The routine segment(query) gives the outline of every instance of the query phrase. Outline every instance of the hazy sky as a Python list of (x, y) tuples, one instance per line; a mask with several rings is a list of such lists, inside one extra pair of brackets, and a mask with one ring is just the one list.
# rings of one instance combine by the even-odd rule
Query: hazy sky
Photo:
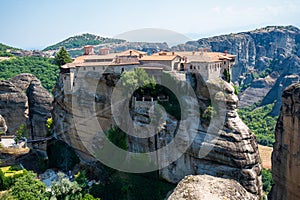
[(294, 0), (207, 0), (203, 1), (199, 0), (110, 0), (103, 1), (99, 0), (0, 0), (0, 42), (10, 45), (23, 48), (43, 48), (47, 46), (58, 42), (70, 36), (87, 32), (103, 36), (113, 36), (136, 29), (147, 28), (162, 28), (185, 34), (189, 37), (197, 38), (207, 36), (219, 35), (219, 34), (251, 30), (268, 25), (294, 25), (300, 28), (300, 0)]

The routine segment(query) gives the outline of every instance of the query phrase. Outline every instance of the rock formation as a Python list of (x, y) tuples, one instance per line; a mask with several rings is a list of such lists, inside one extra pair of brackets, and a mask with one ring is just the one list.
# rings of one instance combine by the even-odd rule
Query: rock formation
[(272, 155), (272, 171), (273, 177), (275, 184), (272, 189), (272, 195), (271, 199), (276, 200), (293, 200), (300, 199), (300, 178), (299, 174), (300, 168), (300, 104), (300, 83), (298, 83), (290, 86), (284, 90), (282, 97), (282, 106), (280, 116), (276, 125), (274, 149)]
[(13, 134), (19, 129), (21, 125), (25, 125), (28, 129), (28, 133), (27, 135), (28, 139), (35, 139), (43, 137), (46, 137), (47, 133), (46, 124), (46, 120), (51, 117), (52, 103), (53, 99), (50, 93), (44, 88), (42, 86), (40, 82), (34, 75), (30, 74), (21, 74), (14, 77), (7, 81), (0, 81), (0, 113), (6, 121), (7, 129), (7, 134)]
[(5, 119), (0, 115), (0, 134), (6, 134), (7, 131), (7, 127)]
[(26, 94), (19, 88), (12, 83), (8, 81), (0, 81), (0, 114), (2, 115), (5, 120), (8, 127), (8, 131), (7, 129), (8, 134), (14, 134), (19, 128), (22, 124), (26, 124), (28, 112), (28, 100)]
[[(281, 99), (282, 89), (278, 90), (278, 87), (282, 85), (282, 88), (286, 88), (291, 82), (289, 81), (297, 81), (300, 75), (299, 71), (300, 67), (300, 31), (298, 28), (291, 26), (271, 26), (259, 29), (253, 31), (224, 35), (201, 39), (197, 41), (190, 41), (185, 44), (174, 47), (173, 50), (177, 50), (196, 51), (200, 48), (208, 48), (214, 51), (224, 52), (226, 50), (230, 53), (236, 55), (236, 64), (233, 68), (233, 72), (232, 76), (233, 82), (237, 83), (243, 87), (240, 97), (241, 106), (246, 106), (261, 101), (263, 105), (277, 101), (276, 105), (272, 114), (279, 115)], [(291, 80), (289, 76), (295, 74), (296, 78)]]
[[(217, 92), (213, 98), (216, 101), (223, 101), (226, 106), (225, 111), (225, 119), (220, 129), (210, 129), (206, 130), (200, 127), (196, 136), (192, 144), (183, 156), (167, 167), (160, 171), (162, 177), (171, 182), (177, 182), (182, 179), (185, 175), (192, 174), (208, 174), (214, 176), (233, 179), (237, 181), (248, 191), (254, 194), (256, 194), (258, 199), (262, 193), (261, 184), (261, 169), (260, 160), (258, 152), (258, 148), (255, 137), (238, 116), (237, 111), (238, 98), (234, 93), (233, 87), (229, 84), (220, 80), (212, 80), (207, 83), (211, 89), (213, 86), (215, 90), (224, 92), (224, 96)], [(212, 147), (213, 146), (212, 150), (204, 157), (200, 158), (199, 155), (200, 148)], [(158, 140), (165, 144), (167, 139), (166, 135), (161, 135)], [(214, 138), (215, 133), (220, 135), (213, 140), (208, 140), (204, 137)], [(213, 126), (218, 126), (212, 121)], [(213, 118), (213, 120), (218, 121)]]
[[(188, 150), (177, 160), (167, 167), (159, 170), (160, 176), (170, 182), (177, 183), (185, 176), (191, 174), (207, 174), (219, 177), (234, 179), (240, 183), (247, 191), (255, 195), (258, 200), (262, 194), (261, 171), (259, 160), (258, 148), (255, 137), (241, 120), (236, 112), (238, 100), (231, 85), (219, 79), (206, 83), (215, 90), (211, 95), (207, 94), (208, 89), (201, 88), (201, 80), (197, 80), (196, 94), (199, 99), (199, 104), (205, 108), (205, 103), (202, 99), (210, 101), (208, 97), (212, 97), (214, 101), (222, 102), (226, 107), (222, 109), (225, 113), (225, 120), (220, 129), (214, 130), (208, 133), (204, 125), (200, 125), (196, 132), (196, 137)], [(96, 72), (90, 71), (82, 75), (78, 72), (73, 92), (66, 91), (63, 83), (64, 79), (63, 74), (60, 75), (54, 90), (54, 108), (53, 112), (54, 132), (58, 137), (73, 147), (83, 160), (88, 161), (94, 161), (95, 159), (84, 144), (92, 138), (91, 133), (86, 132), (94, 125), (90, 123), (92, 118), (96, 118), (103, 130), (108, 130), (115, 124), (112, 118), (111, 107), (112, 93), (119, 77), (113, 74), (106, 74), (100, 75)], [(137, 152), (150, 152), (167, 144), (174, 139), (177, 129), (178, 121), (169, 115), (163, 123), (158, 126), (162, 128), (156, 137), (150, 137), (146, 139), (136, 139), (128, 136), (128, 146), (130, 151)], [(143, 125), (147, 119), (141, 110), (133, 110), (133, 116), (138, 124)], [(201, 148), (209, 148), (213, 146), (209, 154), (204, 157), (199, 158), (199, 153)], [(178, 139), (184, 144), (190, 138), (187, 137)], [(76, 121), (81, 124), (79, 131), (75, 123)], [(214, 141), (205, 139), (207, 135), (208, 138), (216, 138)], [(84, 113), (90, 113), (90, 116), (82, 117)], [(207, 120), (203, 119), (203, 124), (206, 124)], [(167, 160), (169, 155), (163, 155)], [(88, 99), (93, 100), (93, 102), (86, 100)], [(220, 135), (217, 138), (213, 135)], [(97, 111), (93, 113), (93, 108)], [(74, 106), (77, 107), (77, 112)]]
[(219, 178), (207, 175), (198, 175), (194, 176), (187, 176), (182, 180), (179, 183), (172, 193), (168, 198), (168, 200), (226, 200), (252, 200), (257, 199), (256, 196), (246, 191), (237, 181), (229, 179)]
[(41, 138), (45, 137), (48, 133), (46, 132), (48, 131), (46, 126), (45, 126), (47, 119), (51, 117), (52, 103), (53, 99), (50, 93), (42, 86), (40, 81), (36, 79), (31, 81), (27, 89), (28, 102), (29, 110), (29, 121), (31, 129), (31, 137), (35, 139)]

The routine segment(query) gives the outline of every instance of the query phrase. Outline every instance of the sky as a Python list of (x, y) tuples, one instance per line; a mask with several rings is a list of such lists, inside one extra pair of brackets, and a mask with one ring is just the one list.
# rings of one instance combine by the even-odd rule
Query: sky
[(216, 35), (247, 31), (270, 25), (292, 25), (300, 27), (300, 0), (294, 0), (204, 0), (102, 0), (0, 0), (0, 42), (12, 46), (27, 49), (42, 49), (50, 45), (58, 42), (71, 36), (83, 33), (90, 33), (102, 36), (111, 37), (133, 30), (149, 28), (161, 29), (165, 29), (180, 33), (192, 39), (197, 39)]

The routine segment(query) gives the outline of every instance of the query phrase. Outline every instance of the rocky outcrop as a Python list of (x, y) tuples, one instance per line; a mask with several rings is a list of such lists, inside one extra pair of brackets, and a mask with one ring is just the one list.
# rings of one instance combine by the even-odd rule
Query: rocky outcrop
[(28, 97), (29, 115), (29, 121), (31, 129), (31, 138), (34, 139), (44, 138), (48, 133), (47, 127), (45, 125), (47, 121), (47, 119), (51, 117), (51, 114), (53, 98), (49, 92), (42, 86), (40, 81), (36, 79), (31, 81), (26, 91)]
[[(120, 78), (113, 75), (99, 76), (98, 72), (88, 72), (80, 79), (80, 75), (77, 76), (76, 86), (81, 85), (76, 91), (71, 93), (65, 90), (64, 85), (64, 79), (61, 75), (57, 80), (56, 85), (53, 91), (54, 95), (53, 109), (52, 114), (54, 127), (53, 128), (54, 134), (60, 139), (64, 141), (74, 149), (75, 149), (82, 159), (86, 161), (94, 161), (95, 159), (82, 142), (84, 133), (87, 131), (86, 135), (89, 135), (88, 131), (90, 127), (88, 123), (92, 118), (97, 118), (103, 130), (106, 131), (110, 129), (113, 123), (110, 110), (111, 106), (111, 97), (114, 85)], [(91, 103), (88, 99), (95, 101), (95, 107), (97, 110), (89, 116), (84, 117), (76, 116), (76, 122), (74, 118), (74, 111), (79, 110), (79, 112), (86, 111), (90, 111), (92, 102)], [(82, 129), (79, 134), (75, 123), (82, 123)], [(79, 108), (76, 108), (74, 103), (77, 103)], [(85, 90), (79, 88), (85, 88)]]
[[(224, 116), (224, 121), (219, 121), (222, 123), (213, 123), (212, 127), (222, 127), (218, 129), (214, 128), (207, 130), (207, 119), (203, 119), (199, 127), (194, 123), (196, 136), (187, 151), (182, 153), (182, 156), (177, 160), (159, 171), (160, 176), (166, 180), (173, 183), (178, 183), (184, 176), (192, 174), (207, 174), (218, 177), (233, 179), (240, 183), (246, 190), (254, 195), (259, 200), (262, 194), (261, 171), (260, 160), (258, 152), (258, 148), (255, 137), (239, 117), (237, 113), (238, 98), (234, 93), (234, 89), (230, 84), (219, 79), (213, 80), (207, 83), (209, 88), (212, 88), (211, 94), (207, 93), (209, 89), (203, 87), (200, 79), (196, 78), (197, 83), (195, 89), (199, 102), (200, 107), (205, 108), (206, 102), (215, 101), (225, 105), (222, 109)], [(119, 77), (113, 74), (106, 74), (100, 75), (96, 72), (91, 71), (82, 73), (78, 72), (75, 84), (74, 91), (65, 91), (63, 75), (60, 75), (54, 90), (54, 108), (53, 112), (54, 132), (58, 137), (73, 147), (83, 160), (88, 161), (94, 161), (93, 152), (88, 151), (85, 142), (92, 147), (94, 138), (88, 130), (98, 131), (91, 122), (91, 119), (96, 118), (101, 127), (104, 131), (110, 129), (114, 122), (111, 111), (112, 93)], [(155, 136), (144, 139), (136, 138), (128, 136), (128, 147), (131, 152), (151, 152), (163, 147), (173, 140), (180, 127), (178, 127), (179, 122), (172, 116), (168, 115), (157, 127), (159, 127), (159, 133)], [(140, 109), (134, 109), (132, 115), (137, 125), (142, 126), (150, 122), (148, 114)], [(186, 144), (190, 138), (187, 136), (192, 133), (188, 133), (184, 137), (176, 138), (178, 149), (181, 149), (181, 144)], [(206, 156), (200, 156), (201, 149), (212, 149)], [(160, 157), (166, 160), (171, 159), (173, 155), (167, 155), (165, 154)], [(180, 123), (188, 123), (182, 119)], [(80, 123), (79, 127), (76, 123)]]
[(300, 84), (298, 83), (292, 85), (285, 89), (282, 95), (282, 104), (280, 116), (276, 125), (274, 149), (272, 155), (272, 171), (273, 177), (275, 184), (272, 189), (272, 199), (277, 200), (293, 200), (300, 199), (300, 178), (299, 174), (300, 168), (300, 114)]
[[(249, 89), (241, 92), (241, 105), (246, 106), (260, 101), (264, 101), (263, 105), (267, 103), (279, 102), (274, 109), (274, 115), (279, 115), (282, 90), (277, 90), (279, 85), (282, 85), (282, 88), (287, 88), (288, 82), (283, 78), (292, 74), (300, 75), (299, 69), (300, 43), (300, 31), (298, 28), (291, 26), (269, 26), (267, 27), (258, 29), (253, 31), (217, 36), (209, 38), (204, 38), (197, 41), (190, 41), (183, 45), (179, 45), (173, 48), (173, 50), (181, 50), (196, 51), (200, 48), (208, 48), (214, 51), (224, 52), (226, 50), (230, 53), (236, 55), (236, 63), (233, 67), (232, 76), (233, 81), (241, 86), (245, 89)], [(263, 87), (257, 87), (257, 79), (259, 78), (266, 83), (270, 79), (266, 76), (273, 72), (280, 74), (272, 82)]]
[(52, 104), (53, 99), (50, 93), (46, 89), (42, 87), (41, 83), (34, 75), (30, 74), (21, 74), (12, 78), (8, 81), (0, 81), (0, 113), (6, 121), (7, 129), (7, 134), (13, 134), (19, 129), (21, 125), (26, 125), (28, 134), (26, 136), (30, 139), (35, 139), (47, 136), (46, 121), (51, 116)]
[(27, 122), (28, 110), (28, 99), (25, 93), (19, 88), (12, 83), (8, 81), (0, 81), (0, 113), (3, 117), (5, 120), (8, 127), (7, 133), (10, 134), (14, 134), (19, 128), (22, 124), (26, 124)]
[[(213, 118), (211, 122), (212, 129), (207, 129), (199, 127), (198, 133), (196, 135), (193, 142), (188, 150), (177, 160), (167, 167), (160, 171), (162, 177), (171, 182), (177, 182), (182, 179), (185, 175), (194, 174), (208, 174), (213, 176), (233, 179), (237, 181), (248, 191), (256, 195), (258, 199), (261, 197), (262, 191), (260, 158), (258, 152), (258, 148), (254, 134), (247, 127), (238, 116), (237, 111), (238, 98), (234, 93), (233, 87), (229, 84), (219, 79), (220, 80), (213, 80), (207, 83), (210, 89), (212, 101), (223, 102), (220, 104), (226, 106), (222, 112), (225, 112), (225, 116), (224, 121), (220, 120), (217, 118)], [(204, 157), (199, 156), (201, 149), (209, 148), (212, 147), (210, 152)], [(167, 139), (166, 135), (161, 135), (158, 140), (163, 143), (167, 143)], [(206, 138), (215, 138), (210, 140)], [(215, 93), (211, 92), (215, 89)]]
[(168, 198), (168, 200), (222, 200), (226, 199), (235, 200), (252, 200), (257, 199), (256, 196), (246, 191), (237, 181), (229, 179), (219, 178), (207, 175), (198, 175), (194, 176), (187, 176), (182, 180), (179, 183), (172, 193)]
[(0, 115), (0, 134), (6, 134), (7, 131), (7, 127), (5, 119)]

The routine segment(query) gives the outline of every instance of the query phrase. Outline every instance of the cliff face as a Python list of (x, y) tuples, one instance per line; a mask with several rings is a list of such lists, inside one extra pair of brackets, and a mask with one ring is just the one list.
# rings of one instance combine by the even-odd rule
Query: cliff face
[(222, 200), (226, 199), (235, 200), (252, 200), (256, 199), (256, 196), (248, 192), (236, 181), (228, 179), (219, 178), (207, 175), (198, 175), (196, 176), (187, 176), (182, 180), (179, 183), (172, 193), (168, 198), (168, 200), (187, 200), (185, 199), (194, 200)]
[[(186, 152), (184, 152), (180, 158), (168, 166), (158, 171), (160, 176), (170, 182), (177, 183), (186, 175), (193, 174), (207, 174), (219, 177), (234, 179), (240, 183), (247, 191), (255, 195), (257, 199), (260, 199), (262, 193), (261, 174), (261, 167), (259, 163), (259, 159), (258, 148), (255, 137), (241, 120), (236, 112), (238, 100), (231, 85), (219, 79), (214, 80), (208, 83), (209, 87), (215, 90), (211, 94), (207, 93), (208, 89), (200, 86), (204, 84), (196, 76), (196, 94), (199, 99), (206, 99), (207, 103), (211, 95), (212, 101), (222, 102), (225, 106), (224, 110), (225, 114), (224, 122), (216, 125), (223, 127), (220, 129), (213, 129), (207, 131), (209, 120), (203, 119), (196, 131), (195, 139)], [(83, 79), (79, 78), (81, 74), (77, 74), (74, 91), (72, 93), (65, 90), (64, 83), (64, 75), (61, 74), (54, 91), (54, 108), (53, 112), (54, 130), (58, 137), (66, 142), (75, 149), (82, 159), (86, 161), (94, 161), (94, 157), (83, 144), (87, 141), (91, 141), (91, 134), (85, 131), (93, 129), (90, 119), (95, 116), (103, 130), (109, 130), (114, 123), (111, 112), (111, 108), (112, 92), (119, 77), (112, 74), (100, 75), (93, 71), (85, 73)], [(178, 123), (186, 123), (183, 121), (179, 121), (169, 115), (158, 126), (160, 130), (158, 135), (144, 139), (137, 139), (128, 135), (127, 141), (128, 147), (131, 152), (151, 152), (164, 146), (174, 139), (175, 135), (178, 130)], [(140, 109), (136, 109), (132, 111), (132, 116), (136, 125), (143, 126), (149, 123), (149, 113)], [(213, 147), (209, 154), (203, 157), (199, 156), (200, 149), (210, 148)], [(190, 138), (187, 137), (179, 139), (178, 148), (187, 143)], [(199, 100), (199, 104), (201, 108), (206, 108), (206, 104), (204, 100)], [(172, 159), (172, 155), (161, 155), (165, 160)], [(79, 131), (75, 123), (74, 117), (81, 126)], [(74, 105), (79, 108), (78, 113), (75, 112)], [(83, 86), (84, 90), (77, 86), (79, 85)], [(94, 102), (86, 101), (92, 98)], [(213, 141), (206, 138), (215, 138)], [(93, 107), (97, 112), (92, 111)]]
[(42, 86), (40, 82), (34, 75), (30, 74), (21, 74), (12, 78), (8, 81), (0, 81), (0, 113), (3, 117), (6, 123), (7, 127), (7, 134), (13, 134), (19, 129), (21, 125), (25, 125), (27, 127), (28, 133), (27, 135), (28, 139), (35, 139), (47, 136), (46, 122), (49, 117), (51, 117), (52, 103), (53, 99), (49, 92), (44, 88)]
[[(203, 126), (199, 128), (193, 142), (188, 150), (177, 160), (167, 167), (160, 171), (161, 176), (173, 183), (175, 183), (182, 179), (185, 175), (194, 174), (208, 174), (213, 176), (233, 179), (237, 181), (248, 191), (254, 194), (256, 194), (258, 199), (262, 193), (261, 184), (261, 167), (259, 163), (260, 159), (258, 152), (258, 148), (255, 137), (238, 116), (237, 111), (238, 98), (234, 93), (233, 87), (229, 84), (220, 80), (213, 80), (207, 83), (210, 87), (208, 88), (214, 88), (215, 91), (224, 91), (224, 97), (218, 92), (215, 93), (210, 90), (212, 97), (212, 101), (222, 101), (226, 107), (223, 111), (225, 114), (224, 122), (219, 123), (218, 119), (212, 118), (210, 127), (205, 128), (206, 119), (201, 119)], [(160, 145), (165, 144), (168, 142), (170, 135), (166, 134), (159, 135)], [(199, 156), (200, 150), (214, 146), (209, 153), (203, 157)], [(197, 93), (200, 96), (205, 96), (205, 94)], [(220, 136), (215, 137), (216, 133)], [(214, 127), (220, 127), (219, 128), (214, 129)], [(213, 139), (208, 139), (206, 138), (215, 138)]]
[(274, 145), (274, 149), (272, 155), (272, 171), (273, 177), (275, 184), (272, 189), (272, 199), (277, 200), (293, 200), (300, 199), (300, 177), (299, 175), (300, 167), (300, 114), (299, 113), (300, 109), (300, 83), (294, 84), (285, 89), (282, 96), (282, 106), (280, 116), (277, 123), (276, 127), (275, 136), (276, 140)]
[(17, 87), (12, 83), (8, 81), (0, 81), (0, 114), (2, 115), (5, 120), (8, 127), (8, 134), (12, 134), (16, 132), (15, 131), (19, 129), (20, 125), (25, 124), (26, 124), (27, 117), (28, 111), (28, 101), (27, 97), (21, 89)]
[[(229, 53), (237, 55), (236, 60), (236, 64), (233, 68), (232, 75), (233, 82), (236, 82), (245, 87), (240, 96), (240, 105), (243, 106), (251, 105), (256, 102), (263, 100), (263, 104), (272, 103), (276, 100), (279, 102), (274, 109), (274, 114), (278, 115), (280, 106), (282, 90), (278, 90), (278, 86), (280, 85), (284, 88), (288, 86), (291, 81), (287, 81), (289, 75), (295, 74), (297, 79), (300, 75), (299, 71), (300, 41), (300, 31), (298, 28), (291, 26), (271, 26), (251, 31), (234, 34), (224, 35), (201, 39), (197, 41), (191, 41), (173, 48), (175, 50), (191, 50), (195, 51), (199, 48), (209, 48), (214, 51), (224, 52), (226, 49)], [(257, 74), (255, 76), (251, 74)]]

